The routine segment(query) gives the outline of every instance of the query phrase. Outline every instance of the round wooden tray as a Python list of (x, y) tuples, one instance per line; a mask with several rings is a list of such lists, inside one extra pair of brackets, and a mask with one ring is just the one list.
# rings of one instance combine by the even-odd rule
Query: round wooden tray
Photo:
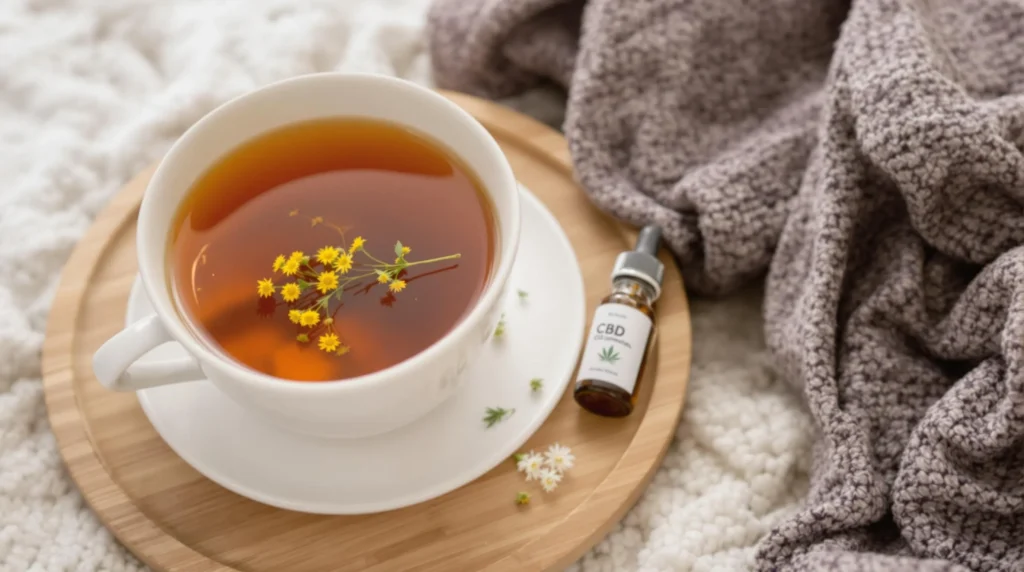
[[(528, 507), (516, 507), (512, 498), (524, 485), (511, 459), (464, 487), (434, 500), (395, 511), (361, 516), (317, 516), (272, 508), (231, 493), (200, 475), (170, 450), (150, 425), (134, 394), (107, 392), (92, 376), (91, 356), (99, 345), (123, 326), (127, 297), (136, 273), (135, 234), (136, 214), (152, 168), (129, 182), (97, 219), (67, 262), (53, 306), (43, 351), (43, 375), (48, 415), (70, 474), (103, 523), (139, 558), (157, 570), (379, 571), (562, 570), (600, 540), (636, 501), (658, 466), (674, 434), (683, 405), (690, 366), (691, 339), (688, 307), (679, 271), (667, 254), (664, 294), (658, 305), (658, 339), (638, 409), (626, 419), (605, 419), (577, 407), (569, 391), (525, 448), (543, 447), (555, 440), (572, 446), (578, 465), (554, 494), (536, 494)], [(445, 93), (479, 119), (499, 141), (518, 178), (555, 214), (571, 241), (583, 269), (589, 313), (609, 289), (609, 274), (615, 255), (631, 246), (633, 234), (596, 211), (575, 184), (565, 142), (559, 133), (517, 112), (466, 95)]]

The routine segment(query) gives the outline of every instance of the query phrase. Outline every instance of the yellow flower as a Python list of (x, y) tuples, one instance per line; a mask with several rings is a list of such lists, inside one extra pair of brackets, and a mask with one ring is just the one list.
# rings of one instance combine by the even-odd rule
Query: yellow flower
[(275, 259), (273, 263), (273, 272), (279, 272), (284, 265), (286, 261), (285, 257), (282, 255), (278, 255)]
[(267, 298), (271, 297), (275, 291), (275, 287), (271, 279), (262, 279), (258, 281), (258, 286), (257, 290), (260, 297)]
[(339, 250), (331, 246), (326, 246), (318, 250), (317, 256), (317, 260), (325, 265), (333, 262), (339, 257)]
[(302, 311), (295, 309), (293, 309), (288, 312), (288, 317), (291, 322), (297, 324), (300, 322), (301, 314), (302, 316)]
[(282, 273), (288, 276), (293, 276), (298, 272), (300, 268), (300, 264), (299, 260), (289, 259), (284, 264), (282, 268)]
[(305, 255), (302, 251), (295, 251), (290, 254), (289, 260), (293, 260), (296, 261), (301, 262)]
[(366, 241), (361, 236), (357, 236), (353, 241), (349, 251), (350, 255), (358, 250), (362, 249)]
[(352, 260), (351, 256), (347, 253), (342, 253), (335, 262), (335, 268), (343, 274), (347, 273), (352, 267)]
[(327, 294), (335, 290), (338, 286), (338, 282), (337, 275), (333, 272), (325, 272), (319, 275), (317, 289), (323, 294)]
[(282, 286), (281, 292), (283, 299), (287, 302), (292, 302), (298, 299), (300, 295), (301, 291), (300, 287), (295, 283), (289, 283)]
[(401, 249), (401, 255), (403, 256), (410, 253), (411, 252), (411, 248), (407, 246), (403, 246)]
[(320, 349), (326, 352), (332, 352), (336, 350), (340, 344), (338, 337), (333, 333), (327, 333), (319, 337), (318, 345)]
[(350, 347), (346, 345), (340, 345), (337, 349), (335, 353), (340, 356), (345, 355), (350, 352)]
[(299, 322), (302, 326), (306, 326), (310, 327), (314, 326), (320, 322), (320, 316), (318, 312), (311, 310), (306, 310), (301, 313), (299, 318)]
[(389, 282), (390, 279), (387, 273), (383, 272), (379, 272), (377, 280), (377, 282), (381, 284), (385, 284)]
[(394, 280), (389, 287), (390, 291), (397, 293), (402, 291), (406, 286), (406, 282), (403, 280)]

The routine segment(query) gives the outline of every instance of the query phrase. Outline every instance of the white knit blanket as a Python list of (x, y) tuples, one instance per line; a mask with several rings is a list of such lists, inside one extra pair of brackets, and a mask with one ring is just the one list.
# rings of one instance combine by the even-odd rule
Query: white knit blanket
[[(0, 245), (0, 572), (45, 571), (139, 570), (146, 569), (111, 537), (84, 503), (66, 473), (47, 422), (40, 378), (40, 351), (50, 303), (61, 268), (78, 238), (121, 185), (156, 158), (191, 124), (224, 100), (266, 83), (297, 74), (330, 70), (377, 71), (431, 83), (421, 32), (427, 0), (229, 0), (211, 1), (163, 0), (1, 0), (0, 9)], [(759, 296), (754, 292), (727, 301), (693, 301), (694, 366), (684, 418), (662, 468), (641, 500), (612, 533), (573, 568), (586, 571), (671, 570), (727, 570), (748, 568), (754, 544), (781, 516), (794, 509), (805, 490), (812, 427), (797, 398), (773, 377), (762, 341)], [(551, 122), (558, 116), (545, 97), (528, 97), (514, 104)]]

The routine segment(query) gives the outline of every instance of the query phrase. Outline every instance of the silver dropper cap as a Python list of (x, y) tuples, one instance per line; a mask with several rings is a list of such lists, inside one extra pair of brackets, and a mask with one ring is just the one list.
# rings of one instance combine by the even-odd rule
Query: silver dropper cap
[(639, 280), (651, 286), (654, 291), (654, 301), (661, 296), (661, 286), (664, 276), (664, 266), (657, 257), (660, 245), (661, 233), (660, 227), (655, 225), (647, 225), (640, 231), (634, 250), (621, 253), (617, 258), (611, 276), (613, 281), (619, 278), (627, 277)]

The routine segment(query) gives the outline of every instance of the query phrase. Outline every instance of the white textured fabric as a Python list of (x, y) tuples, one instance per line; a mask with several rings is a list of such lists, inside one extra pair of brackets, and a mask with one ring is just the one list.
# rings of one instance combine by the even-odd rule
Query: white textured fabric
[[(0, 572), (37, 570), (112, 571), (145, 569), (108, 534), (85, 505), (66, 474), (47, 424), (41, 387), (39, 355), (47, 314), (59, 271), (77, 239), (120, 186), (156, 158), (192, 123), (224, 100), (271, 81), (302, 73), (342, 69), (388, 73), (430, 83), (421, 31), (427, 0), (235, 1), (3, 0), (0, 4), (0, 187), (0, 424)], [(718, 302), (697, 301), (693, 304), (694, 366), (685, 416), (664, 465), (639, 503), (602, 543), (572, 568), (578, 570), (741, 570), (748, 566), (755, 542), (779, 516), (794, 508), (805, 491), (811, 428), (797, 398), (772, 377), (763, 346), (757, 292)], [(542, 93), (514, 103), (551, 123), (559, 115)]]

